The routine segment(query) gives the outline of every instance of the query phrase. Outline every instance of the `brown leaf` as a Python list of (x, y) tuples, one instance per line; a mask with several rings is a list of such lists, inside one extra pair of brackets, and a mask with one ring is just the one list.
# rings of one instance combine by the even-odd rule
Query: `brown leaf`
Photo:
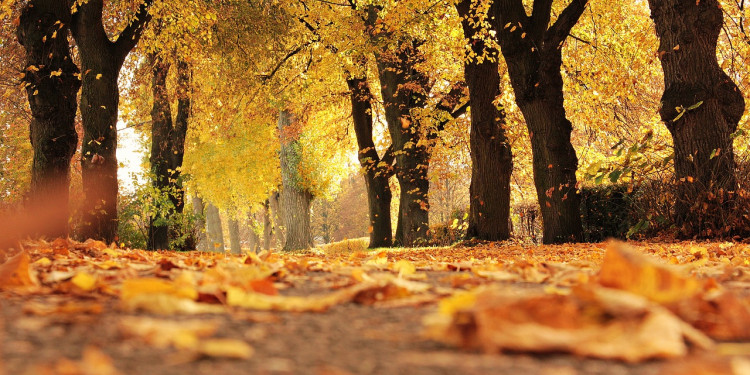
[(20, 252), (20, 253), (7, 260), (4, 264), (0, 265), (0, 288), (31, 286), (35, 286), (39, 285), (37, 278), (30, 268), (30, 256), (25, 252)]
[(496, 289), (484, 289), (473, 295), (462, 295), (443, 301), (442, 314), (432, 316), (427, 322), (430, 336), (439, 340), (470, 348), (480, 348), (488, 352), (507, 350), (535, 352), (565, 352), (584, 356), (636, 362), (654, 358), (666, 358), (684, 356), (688, 350), (687, 341), (705, 349), (712, 346), (712, 341), (674, 316), (671, 312), (636, 295), (605, 288), (592, 288), (582, 290), (572, 295), (535, 294), (523, 296)]
[(703, 291), (704, 283), (696, 279), (683, 274), (677, 269), (658, 262), (653, 258), (640, 254), (623, 244), (614, 242), (608, 248), (599, 275), (599, 282), (602, 286), (623, 290), (640, 295), (650, 300), (660, 303), (669, 303), (693, 296)]

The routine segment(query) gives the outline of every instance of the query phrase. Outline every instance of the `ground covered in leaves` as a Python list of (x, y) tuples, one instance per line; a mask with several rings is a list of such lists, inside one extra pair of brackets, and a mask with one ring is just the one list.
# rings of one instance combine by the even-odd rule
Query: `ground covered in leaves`
[(242, 373), (269, 374), (693, 374), (750, 374), (750, 245), (730, 243), (620, 243), (547, 246), (490, 243), (467, 247), (351, 251), (342, 246), (299, 253), (268, 252), (238, 256), (214, 253), (151, 252), (117, 248), (95, 241), (81, 243), (60, 239), (25, 243), (21, 251), (0, 252), (0, 374), (201, 374)]

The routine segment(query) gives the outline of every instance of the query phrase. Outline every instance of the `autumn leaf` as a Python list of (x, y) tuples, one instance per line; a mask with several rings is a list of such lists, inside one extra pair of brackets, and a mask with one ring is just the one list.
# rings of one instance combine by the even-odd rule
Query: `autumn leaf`
[(0, 265), (0, 289), (12, 287), (26, 287), (40, 285), (35, 275), (30, 268), (30, 256), (25, 252), (21, 252), (7, 260), (4, 264)]

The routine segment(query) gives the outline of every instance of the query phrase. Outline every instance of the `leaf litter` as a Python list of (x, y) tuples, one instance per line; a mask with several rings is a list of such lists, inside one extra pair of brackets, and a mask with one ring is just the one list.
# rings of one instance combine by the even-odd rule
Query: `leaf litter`
[[(116, 248), (97, 241), (77, 242), (60, 238), (52, 242), (28, 241), (20, 252), (0, 254), (0, 294), (23, 302), (23, 313), (41, 319), (78, 315), (121, 314), (117, 328), (123, 340), (134, 340), (144, 345), (176, 351), (173, 362), (190, 362), (204, 357), (243, 360), (252, 357), (258, 342), (221, 337), (219, 323), (209, 316), (224, 316), (275, 324), (278, 312), (319, 313), (352, 302), (373, 308), (412, 308), (424, 315), (425, 340), (435, 340), (457, 348), (490, 352), (569, 353), (573, 355), (630, 362), (683, 357), (727, 358), (714, 366), (740, 374), (747, 364), (742, 359), (750, 355), (750, 305), (750, 265), (747, 245), (728, 243), (648, 243), (628, 245), (617, 243), (533, 247), (516, 244), (484, 244), (473, 247), (398, 249), (369, 252), (325, 252), (316, 250), (300, 253), (261, 252), (236, 256), (220, 253), (153, 252)], [(96, 348), (87, 348), (88, 356), (78, 362), (63, 359), (37, 371), (57, 371), (55, 366), (86, 368), (107, 354)], [(178, 316), (201, 316), (194, 321)]]

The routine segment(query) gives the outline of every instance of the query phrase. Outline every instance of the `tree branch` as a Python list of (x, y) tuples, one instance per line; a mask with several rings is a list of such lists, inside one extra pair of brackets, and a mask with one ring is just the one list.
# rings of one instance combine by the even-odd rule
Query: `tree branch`
[(531, 18), (531, 24), (529, 30), (530, 35), (538, 46), (541, 43), (549, 25), (553, 0), (534, 0)]
[(149, 9), (154, 0), (144, 0), (135, 14), (133, 19), (119, 35), (117, 39), (114, 43), (114, 49), (115, 53), (120, 60), (124, 60), (128, 53), (136, 46), (144, 31), (145, 27), (152, 17), (149, 11)]
[(566, 7), (553, 25), (549, 29), (545, 37), (544, 49), (553, 48), (558, 49), (569, 35), (572, 28), (575, 26), (586, 7), (588, 0), (572, 0), (572, 2)]

